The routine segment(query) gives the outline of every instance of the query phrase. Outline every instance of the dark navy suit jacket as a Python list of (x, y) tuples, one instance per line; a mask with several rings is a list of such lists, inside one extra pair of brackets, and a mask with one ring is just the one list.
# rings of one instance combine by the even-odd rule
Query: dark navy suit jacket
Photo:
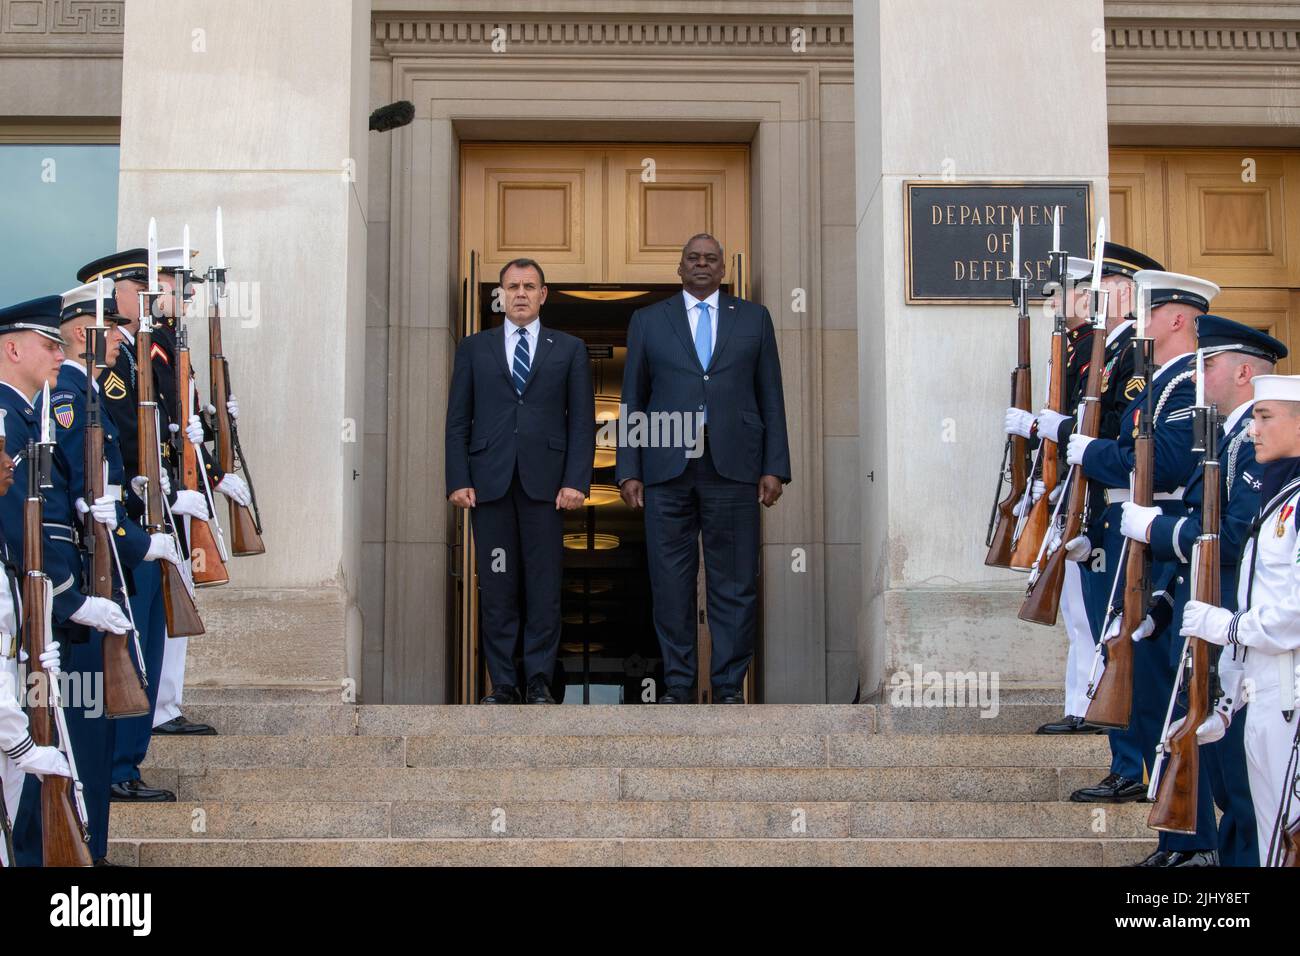
[[(762, 475), (772, 475), (787, 483), (792, 479), (780, 365), (772, 320), (765, 307), (720, 292), (718, 303), (717, 339), (707, 369), (700, 367), (682, 293), (678, 292), (662, 301), (635, 311), (630, 322), (622, 394), (627, 414), (666, 412), (687, 415), (702, 411), (707, 403), (707, 430), (712, 461), (719, 474), (734, 481), (756, 484)], [(651, 485), (672, 480), (685, 471), (688, 450), (677, 443), (667, 447), (627, 443), (620, 438), (616, 469), (617, 483), (634, 478)], [(633, 423), (627, 423), (628, 434), (633, 434)]]
[(523, 395), (518, 394), (505, 358), (503, 325), (464, 338), (457, 348), (449, 394), (445, 438), (446, 494), (471, 486), (479, 503), (497, 500), (507, 493), (517, 464), (523, 492), (536, 501), (552, 501), (563, 486), (589, 494), (595, 447), (595, 411), (588, 355), (582, 339), (542, 326)]

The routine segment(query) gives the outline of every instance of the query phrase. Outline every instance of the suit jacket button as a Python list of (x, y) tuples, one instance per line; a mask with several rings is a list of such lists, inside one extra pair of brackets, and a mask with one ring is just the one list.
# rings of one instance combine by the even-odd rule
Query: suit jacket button
[(523, 405), (524, 403), (525, 402), (521, 399), (519, 399), (518, 402), (519, 405)]
[(703, 377), (704, 382), (709, 380), (709, 375), (705, 374)]

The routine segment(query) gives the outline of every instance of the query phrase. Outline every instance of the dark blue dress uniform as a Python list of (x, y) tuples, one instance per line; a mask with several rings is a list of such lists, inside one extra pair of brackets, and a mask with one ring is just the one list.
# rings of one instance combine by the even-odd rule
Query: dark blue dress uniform
[[(1217, 846), (1222, 866), (1257, 866), (1259, 861), (1253, 805), (1249, 789), (1244, 746), (1244, 721), (1234, 721), (1222, 740), (1202, 747), (1197, 835), (1161, 834), (1162, 850), (1202, 850)], [(1216, 455), (1220, 465), (1220, 605), (1236, 611), (1238, 565), (1260, 503), (1261, 472), (1247, 431), (1251, 422), (1253, 402), (1231, 413), (1228, 430), (1217, 441)], [(1158, 560), (1176, 560), (1182, 565), (1174, 592), (1152, 612), (1158, 628), (1171, 620), (1173, 634), (1178, 632), (1184, 606), (1191, 597), (1191, 576), (1187, 567), (1192, 557), (1194, 544), (1201, 531), (1201, 512), (1204, 488), (1202, 470), (1198, 468), (1186, 487), (1186, 516), (1158, 516), (1149, 531), (1152, 554)], [(1256, 329), (1217, 316), (1205, 315), (1198, 322), (1198, 345), (1212, 354), (1227, 351), (1259, 356), (1275, 363), (1289, 354), (1285, 344)], [(1223, 813), (1216, 826), (1210, 797)], [(1175, 710), (1176, 718), (1186, 713), (1181, 700)], [(1210, 647), (1212, 659), (1217, 660), (1222, 648)]]
[[(1087, 535), (1092, 543), (1105, 551), (1102, 571), (1084, 575), (1085, 598), (1094, 635), (1101, 636), (1126, 540), (1121, 533), (1121, 502), (1127, 499), (1133, 463), (1138, 414), (1144, 409), (1148, 389), (1153, 396), (1154, 428), (1154, 488), (1157, 504), (1166, 514), (1183, 515), (1182, 491), (1199, 459), (1193, 452), (1194, 357), (1190, 354), (1173, 359), (1155, 374), (1149, 388), (1140, 390), (1122, 413), (1118, 439), (1093, 441), (1085, 448), (1082, 469), (1089, 480), (1107, 490), (1108, 505), (1094, 518)], [(1134, 658), (1134, 704), (1128, 729), (1109, 731), (1112, 753), (1111, 772), (1131, 780), (1142, 781), (1144, 766), (1152, 760), (1163, 726), (1171, 682), (1170, 644), (1176, 633), (1166, 630), (1136, 644)], [(1152, 560), (1150, 578), (1153, 594), (1165, 590), (1175, 575), (1177, 562)], [(1117, 607), (1122, 596), (1122, 581), (1115, 595)]]

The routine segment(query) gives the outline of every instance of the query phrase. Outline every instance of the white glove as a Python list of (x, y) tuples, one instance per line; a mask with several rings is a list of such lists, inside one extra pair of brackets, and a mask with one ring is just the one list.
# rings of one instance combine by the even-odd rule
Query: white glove
[(131, 630), (131, 623), (116, 602), (108, 598), (88, 597), (85, 601), (71, 617), (73, 621), (104, 633), (129, 634)]
[(103, 495), (95, 501), (93, 506), (87, 506), (84, 498), (77, 498), (74, 505), (80, 514), (91, 513), (96, 522), (106, 525), (110, 531), (117, 527), (116, 501), (107, 495)]
[(1154, 519), (1163, 513), (1160, 508), (1143, 506), (1130, 502), (1122, 502), (1121, 533), (1126, 537), (1141, 542), (1148, 542), (1150, 529)]
[(1179, 636), (1199, 638), (1209, 643), (1224, 646), (1228, 644), (1228, 632), (1235, 614), (1228, 609), (1193, 600), (1186, 603), (1183, 612)]
[(57, 675), (61, 671), (60, 646), (57, 641), (50, 641), (39, 657), (41, 668), (48, 674), (52, 676)]
[[(1155, 625), (1152, 617), (1147, 615), (1130, 637), (1136, 643), (1150, 637), (1154, 632)], [(1116, 616), (1113, 620), (1105, 639), (1111, 640), (1119, 636), (1120, 629), (1122, 622), (1122, 616)]]
[(70, 777), (71, 771), (65, 755), (54, 746), (34, 746), (12, 762), (21, 770), (41, 777), (48, 774)]
[(1066, 558), (1071, 561), (1078, 562), (1084, 561), (1088, 558), (1092, 551), (1092, 546), (1090, 541), (1086, 535), (1081, 535), (1072, 539), (1065, 544), (1066, 552)]
[(183, 489), (177, 493), (176, 501), (172, 505), (172, 513), (178, 515), (187, 515), (200, 520), (207, 520), (209, 516), (205, 498), (200, 492)]
[(1058, 442), (1060, 426), (1063, 422), (1067, 421), (1069, 417), (1048, 409), (1042, 409), (1038, 416), (1038, 434), (1040, 438), (1045, 438), (1053, 442)]
[(237, 474), (227, 473), (217, 485), (215, 489), (240, 505), (247, 506), (251, 503), (251, 496), (247, 484)]
[(1071, 465), (1081, 465), (1087, 446), (1096, 439), (1076, 433), (1070, 436), (1067, 447), (1066, 462)]
[(1065, 482), (1059, 481), (1054, 487), (1048, 497), (1049, 503), (1055, 506), (1059, 499), (1065, 487)]
[(1009, 435), (1017, 435), (1024, 438), (1030, 438), (1035, 420), (1033, 413), (1014, 407), (1010, 407), (1006, 411), (1004, 421), (1004, 432)]
[(239, 416), (239, 408), (237, 400), (233, 395), (229, 395), (227, 403), (227, 408), (231, 419), (237, 419)]
[[(170, 497), (171, 493), (171, 489), (170, 480), (166, 469), (160, 469), (159, 483), (161, 491), (164, 497)], [(137, 476), (131, 479), (131, 486), (136, 495), (142, 499), (144, 498), (144, 490), (147, 480), (146, 476)]]
[(191, 415), (186, 430), (186, 435), (188, 440), (195, 446), (201, 446), (204, 440), (204, 434), (200, 419), (197, 415)]
[(151, 540), (148, 550), (144, 558), (145, 561), (155, 561), (161, 559), (168, 560), (179, 567), (181, 559), (172, 536), (164, 533), (155, 533), (150, 536)]
[[(1223, 738), (1226, 734), (1228, 718), (1216, 712), (1212, 712), (1205, 721), (1200, 724), (1196, 730), (1197, 743), (1202, 746), (1214, 743)], [(1182, 727), (1187, 718), (1183, 717), (1177, 719), (1170, 724), (1169, 733), (1171, 737)]]
[(1018, 517), (1022, 517), (1027, 515), (1037, 501), (1041, 499), (1046, 490), (1044, 482), (1040, 480), (1035, 480), (1032, 485), (1031, 492), (1029, 498), (1022, 497), (1013, 508), (1013, 513)]

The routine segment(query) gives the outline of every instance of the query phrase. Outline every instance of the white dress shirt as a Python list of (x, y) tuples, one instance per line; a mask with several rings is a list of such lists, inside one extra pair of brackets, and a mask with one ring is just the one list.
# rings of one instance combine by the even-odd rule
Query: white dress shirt
[[(505, 325), (505, 353), (507, 368), (513, 372), (515, 350), (519, 339), (518, 332), (521, 327), (516, 325), (513, 321), (507, 319)], [(531, 322), (521, 328), (527, 329), (527, 343), (529, 358), (529, 369), (531, 370), (537, 347), (540, 329), (540, 317), (535, 317)]]
[(711, 349), (716, 349), (717, 340), (719, 290), (716, 290), (703, 300), (699, 300), (683, 289), (683, 295), (690, 325), (692, 341), (695, 341), (699, 318), (699, 305), (703, 302), (709, 306), (711, 327), (710, 332), (710, 341)]

